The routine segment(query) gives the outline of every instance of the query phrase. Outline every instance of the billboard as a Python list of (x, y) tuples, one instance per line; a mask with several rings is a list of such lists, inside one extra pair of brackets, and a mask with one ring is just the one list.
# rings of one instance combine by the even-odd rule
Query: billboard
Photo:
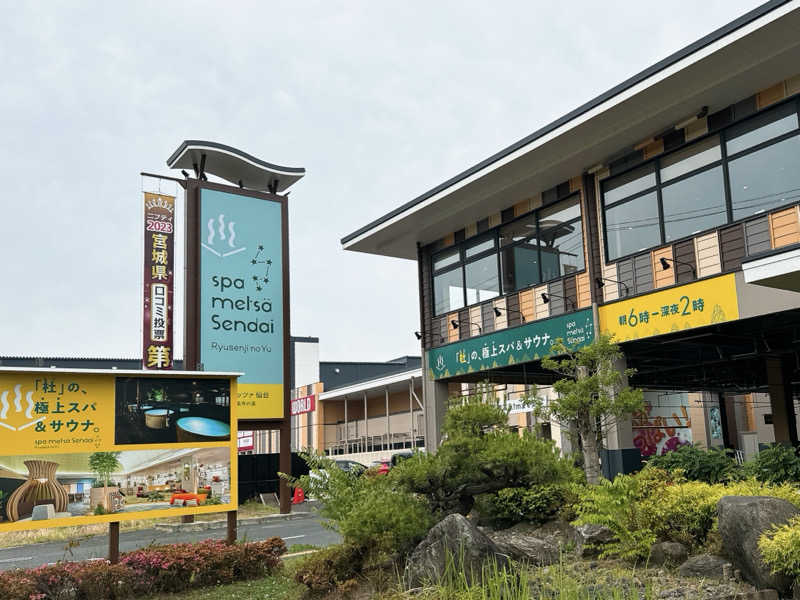
[(600, 330), (604, 333), (613, 334), (614, 342), (622, 342), (670, 333), (739, 319), (739, 311), (735, 280), (735, 274), (727, 274), (638, 296), (632, 299), (617, 301), (599, 307)]
[(589, 344), (594, 338), (594, 317), (591, 309), (585, 309), (566, 314), (544, 319), (492, 333), (463, 340), (432, 349), (428, 353), (428, 374), (431, 379), (447, 378), (464, 374), (504, 367), (518, 363), (539, 360), (550, 353), (550, 347), (559, 337), (570, 347), (577, 348)]
[(200, 191), (199, 360), (205, 370), (243, 372), (238, 384), (237, 413), (239, 419), (278, 419), (284, 416), (284, 350), (284, 247), (283, 206), (281, 202), (202, 187)]
[(235, 401), (236, 380), (224, 374), (148, 373), (144, 371), (85, 372), (60, 369), (31, 369), (19, 370), (0, 368), (0, 504), (0, 531), (16, 530), (235, 510), (237, 506), (236, 439)]
[(143, 369), (171, 369), (173, 364), (173, 267), (174, 257), (175, 197), (145, 191), (144, 196), (144, 271), (143, 304)]

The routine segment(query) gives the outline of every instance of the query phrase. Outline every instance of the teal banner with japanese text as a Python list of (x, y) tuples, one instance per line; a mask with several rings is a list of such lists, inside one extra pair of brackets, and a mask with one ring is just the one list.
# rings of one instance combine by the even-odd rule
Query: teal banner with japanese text
[(431, 379), (440, 379), (498, 368), (520, 363), (539, 360), (548, 354), (553, 341), (560, 338), (569, 346), (575, 348), (585, 346), (594, 339), (595, 324), (592, 309), (586, 309), (545, 319), (481, 336), (465, 339), (428, 351), (428, 374)]

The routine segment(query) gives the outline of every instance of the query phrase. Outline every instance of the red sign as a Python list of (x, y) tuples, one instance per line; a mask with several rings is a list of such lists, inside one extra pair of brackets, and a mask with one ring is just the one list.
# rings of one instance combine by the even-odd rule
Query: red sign
[(254, 436), (253, 431), (237, 431), (237, 445), (238, 451), (246, 451), (254, 449)]
[(315, 395), (311, 395), (291, 400), (291, 414), (292, 416), (315, 411)]
[(173, 272), (174, 250), (173, 246), (175, 197), (146, 192), (144, 196), (145, 222), (143, 312), (143, 368), (157, 370), (171, 369), (173, 365), (173, 328), (172, 324), (173, 292)]

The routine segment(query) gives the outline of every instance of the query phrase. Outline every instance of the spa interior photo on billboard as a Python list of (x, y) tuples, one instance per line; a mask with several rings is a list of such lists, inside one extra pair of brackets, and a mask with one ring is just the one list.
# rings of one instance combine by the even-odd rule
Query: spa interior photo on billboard
[(166, 379), (143, 377), (121, 377), (116, 379), (115, 400), (115, 443), (120, 445), (127, 444), (151, 444), (185, 442), (191, 443), (228, 441), (230, 437), (230, 384), (228, 379)]

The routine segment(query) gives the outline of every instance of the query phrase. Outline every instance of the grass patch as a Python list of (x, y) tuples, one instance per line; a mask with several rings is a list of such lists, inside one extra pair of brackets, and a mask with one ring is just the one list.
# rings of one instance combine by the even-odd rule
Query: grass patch
[(302, 596), (304, 587), (294, 582), (290, 574), (285, 569), (281, 572), (261, 579), (240, 582), (233, 584), (217, 586), (173, 594), (154, 596), (151, 600), (254, 600), (258, 599), (281, 600), (299, 600)]
[(292, 554), (312, 550), (316, 550), (320, 548), (312, 544), (306, 544), (300, 543), (298, 544), (293, 544), (289, 546), (287, 550), (287, 554)]

